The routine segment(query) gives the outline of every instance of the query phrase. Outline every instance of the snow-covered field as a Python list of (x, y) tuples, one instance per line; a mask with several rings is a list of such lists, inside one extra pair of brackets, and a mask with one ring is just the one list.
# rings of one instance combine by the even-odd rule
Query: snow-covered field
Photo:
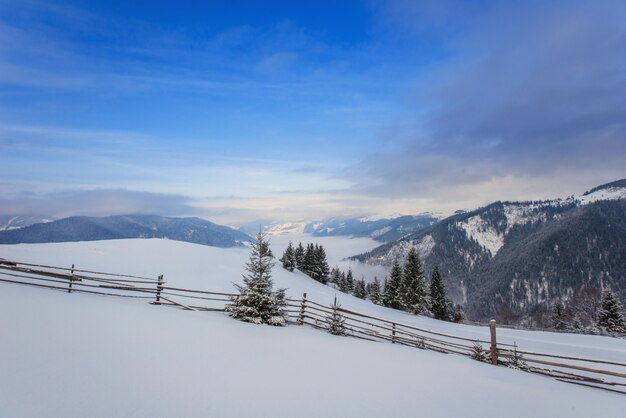
[[(584, 417), (589, 416), (624, 417), (626, 396), (588, 389), (514, 370), (482, 364), (463, 357), (330, 335), (307, 327), (292, 326), (277, 328), (240, 323), (221, 313), (193, 312), (149, 305), (145, 301), (121, 299), (37, 289), (0, 283), (0, 417), (317, 417), (497, 417)], [(240, 282), (242, 267), (248, 256), (246, 249), (224, 249), (156, 239), (0, 246), (0, 257), (98, 270), (152, 276), (164, 274), (169, 284), (216, 291), (232, 291), (232, 282)], [(605, 337), (498, 329), (498, 339), (504, 342), (514, 342), (526, 349), (623, 361), (626, 357), (626, 341)], [(394, 311), (339, 293), (338, 298), (345, 307), (444, 332), (484, 339), (489, 335), (487, 328), (445, 323)], [(299, 274), (275, 267), (275, 285), (288, 288), (288, 295), (299, 298), (306, 291), (312, 300), (329, 303), (336, 291)], [(331, 260), (360, 252), (372, 243), (329, 236), (324, 242)], [(274, 251), (278, 256), (286, 242), (274, 239)]]

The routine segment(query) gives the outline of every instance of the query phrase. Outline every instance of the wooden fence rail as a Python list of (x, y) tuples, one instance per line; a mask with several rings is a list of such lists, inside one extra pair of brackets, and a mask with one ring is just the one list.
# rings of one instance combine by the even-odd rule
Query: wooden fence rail
[[(560, 381), (626, 394), (626, 375), (626, 362), (569, 356), (518, 349), (517, 345), (497, 341), (495, 320), (489, 324), (489, 339), (476, 339), (444, 333), (331, 305), (326, 305), (309, 299), (304, 292), (302, 299), (287, 299), (286, 315), (291, 322), (301, 325), (307, 325), (325, 331), (330, 327), (330, 316), (339, 314), (344, 320), (345, 335), (369, 341), (387, 342), (419, 349), (426, 349), (444, 353), (475, 357), (478, 345), (493, 365), (509, 364), (512, 360), (523, 360), (523, 365), (531, 362), (532, 366), (523, 366), (522, 370), (552, 377)], [(25, 285), (56, 290), (63, 290), (70, 293), (82, 293), (152, 300), (150, 304), (175, 307), (193, 311), (224, 311), (226, 303), (236, 298), (237, 294), (168, 286), (163, 274), (155, 278), (78, 269), (73, 265), (69, 268), (12, 261), (0, 258), (0, 282)], [(602, 370), (593, 365), (605, 365)], [(608, 375), (615, 380), (605, 380)]]

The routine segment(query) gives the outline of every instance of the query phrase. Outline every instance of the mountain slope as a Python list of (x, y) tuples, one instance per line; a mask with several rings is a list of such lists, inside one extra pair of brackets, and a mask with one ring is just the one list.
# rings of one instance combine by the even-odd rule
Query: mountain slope
[[(601, 417), (623, 417), (623, 396), (568, 384), (532, 374), (473, 361), (467, 358), (404, 346), (334, 336), (307, 326), (269, 327), (235, 321), (220, 312), (194, 312), (150, 305), (147, 300), (105, 297), (52, 291), (0, 283), (0, 329), (12, 338), (12, 344), (0, 344), (0, 417), (107, 417), (131, 415), (139, 417), (352, 417), (416, 417), (416, 410), (431, 418), (458, 416), (479, 417), (516, 417), (541, 416), (576, 418), (592, 416), (601, 410)], [(82, 268), (154, 277), (163, 273), (169, 286), (232, 292), (232, 282), (238, 283), (249, 254), (246, 248), (217, 248), (167, 240), (128, 240), (0, 246), (0, 255), (9, 259), (64, 266), (75, 263)], [(448, 323), (385, 308), (336, 291), (300, 274), (277, 267), (272, 271), (275, 287), (288, 287), (287, 296), (298, 299), (305, 291), (311, 300), (326, 304), (336, 297), (345, 308), (443, 333), (459, 335), (472, 339), (489, 339), (489, 327)], [(626, 351), (626, 340), (600, 336), (526, 331), (498, 327), (498, 342), (515, 343), (522, 349), (623, 362)], [(329, 245), (329, 253), (337, 250)]]
[(152, 215), (122, 215), (99, 218), (95, 217), (70, 217), (51, 222), (31, 225), (23, 228), (4, 231), (0, 231), (0, 243), (5, 244), (58, 242), (86, 241), (131, 238), (163, 238), (194, 243), (222, 247), (239, 246), (252, 239), (242, 232), (198, 218), (171, 218)]
[(15, 214), (1, 215), (0, 213), (0, 231), (22, 228), (33, 224), (45, 222), (49, 222), (49, 219), (41, 216), (35, 215), (19, 215)]
[(462, 305), (471, 319), (485, 320), (495, 316), (506, 322), (522, 322), (532, 325), (548, 325), (550, 310), (555, 302), (568, 300), (581, 289), (610, 287), (617, 292), (622, 300), (626, 299), (626, 199), (626, 190), (619, 181), (593, 189), (579, 198), (539, 202), (497, 202), (474, 211), (450, 217), (428, 228), (397, 241), (382, 246), (354, 258), (368, 263), (389, 265), (395, 258), (403, 259), (412, 246), (416, 246), (429, 271), (435, 264), (441, 267), (451, 298)]
[(330, 218), (320, 221), (308, 223), (304, 228), (304, 232), (312, 234), (314, 236), (342, 236), (369, 237), (381, 242), (390, 242), (434, 224), (438, 219), (431, 214), (422, 214), (420, 215), (405, 215), (377, 218), (371, 217), (349, 218)]

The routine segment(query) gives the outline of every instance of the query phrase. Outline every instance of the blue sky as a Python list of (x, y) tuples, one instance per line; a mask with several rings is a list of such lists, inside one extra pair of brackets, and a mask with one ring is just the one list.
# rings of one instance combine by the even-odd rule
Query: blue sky
[(619, 1), (577, 2), (344, 1), (340, 2), (251, 2), (65, 1), (4, 1), (0, 6), (0, 212), (40, 213), (52, 216), (152, 212), (168, 215), (196, 215), (232, 224), (260, 219), (297, 220), (344, 214), (441, 211), (478, 206), (499, 199), (534, 199), (578, 193), (599, 183), (625, 177), (626, 155), (626, 7)]

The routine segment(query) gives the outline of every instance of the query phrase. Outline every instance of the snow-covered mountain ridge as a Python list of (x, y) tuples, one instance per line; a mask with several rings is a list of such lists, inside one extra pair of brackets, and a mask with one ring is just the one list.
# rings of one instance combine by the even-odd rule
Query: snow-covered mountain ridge
[(602, 288), (609, 286), (626, 300), (626, 180), (622, 180), (593, 188), (581, 196), (543, 201), (515, 202), (497, 202), (470, 212), (461, 213), (442, 220), (434, 225), (354, 258), (372, 264), (390, 265), (395, 259), (403, 260), (411, 247), (416, 247), (428, 269), (438, 264), (442, 269), (449, 291), (455, 302), (462, 304), (470, 315), (478, 319), (484, 319), (510, 308), (516, 321), (529, 321), (537, 325), (544, 325), (553, 302), (565, 301), (583, 288)]
[(416, 215), (403, 215), (399, 214), (385, 215), (373, 215), (353, 217), (336, 217), (304, 222), (277, 222), (269, 225), (264, 229), (271, 235), (297, 234), (308, 233), (315, 237), (336, 236), (370, 237), (380, 242), (388, 242), (417, 231), (434, 223), (439, 219), (439, 215), (431, 213), (423, 213)]

